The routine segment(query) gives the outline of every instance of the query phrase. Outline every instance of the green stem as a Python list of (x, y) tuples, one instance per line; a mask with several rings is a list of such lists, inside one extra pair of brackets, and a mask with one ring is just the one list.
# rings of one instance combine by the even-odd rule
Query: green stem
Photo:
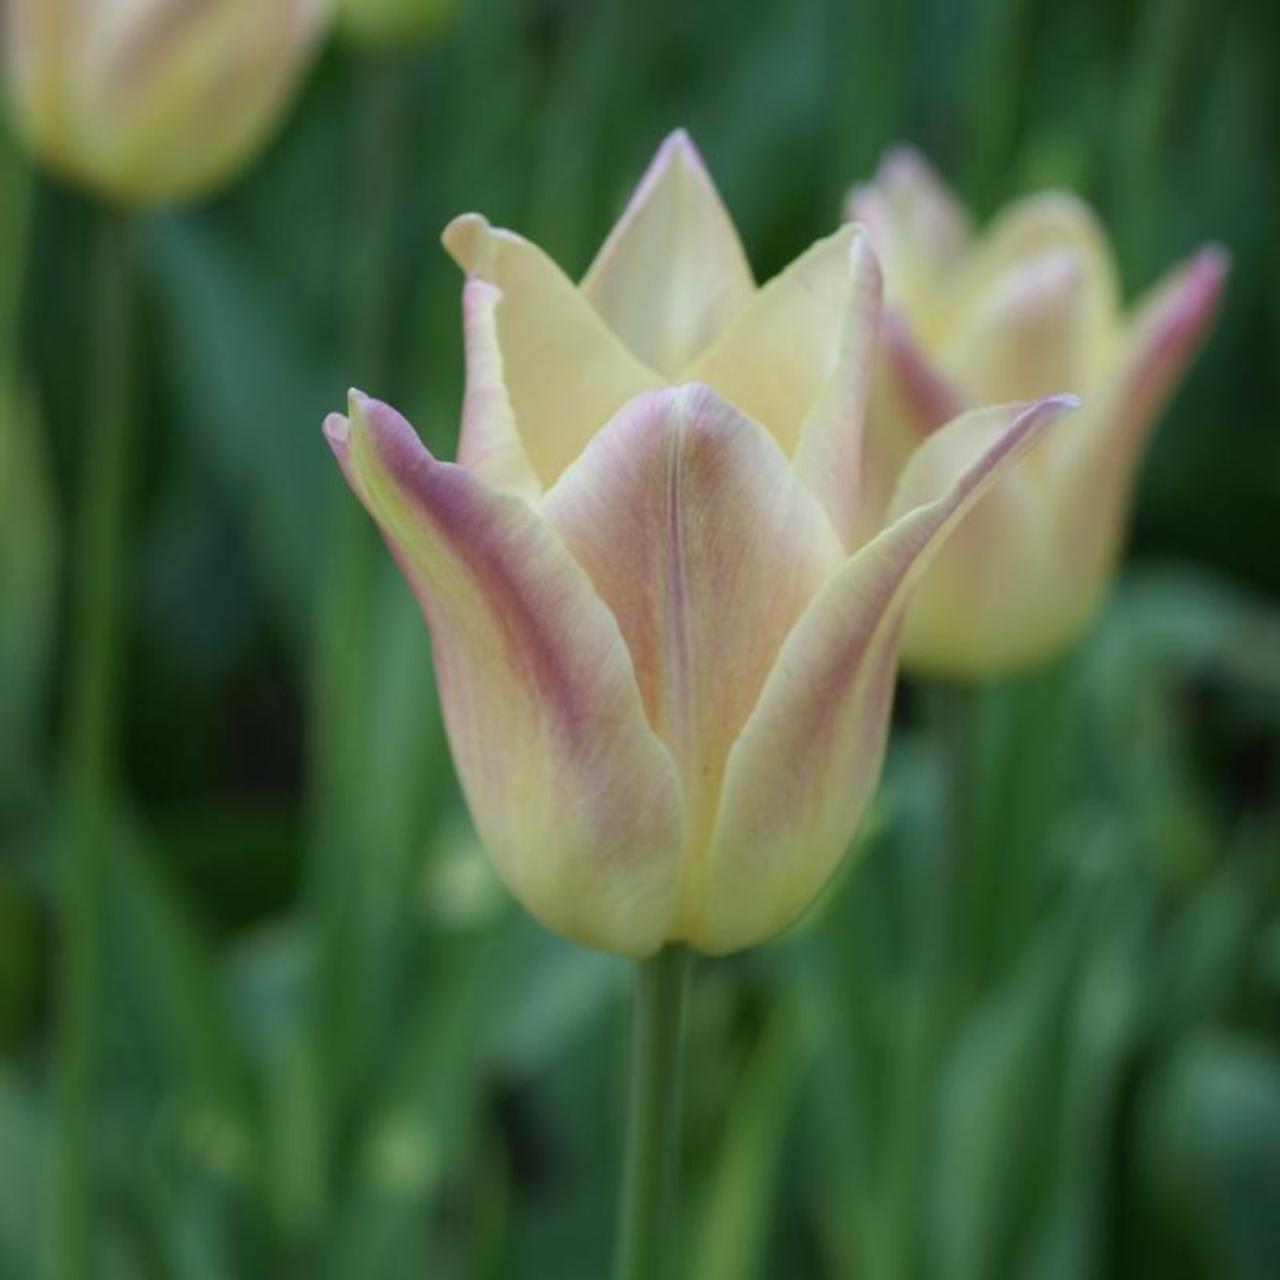
[(108, 799), (113, 763), (123, 548), (130, 445), (129, 374), (132, 328), (132, 279), (129, 219), (121, 212), (102, 210), (94, 250), (87, 415), (73, 600), (73, 629), (66, 732), (64, 837), (58, 898), (63, 959), (58, 1055), (56, 1138), (49, 1269), (56, 1280), (79, 1280), (89, 1274), (92, 1246), (91, 1119), (101, 995), (99, 988), (100, 911), (109, 823)]
[(674, 1243), (681, 1122), (681, 1072), (685, 998), (691, 954), (682, 947), (669, 947), (638, 966), (633, 1019), (625, 1158), (615, 1280), (647, 1280), (671, 1274), (669, 1254)]

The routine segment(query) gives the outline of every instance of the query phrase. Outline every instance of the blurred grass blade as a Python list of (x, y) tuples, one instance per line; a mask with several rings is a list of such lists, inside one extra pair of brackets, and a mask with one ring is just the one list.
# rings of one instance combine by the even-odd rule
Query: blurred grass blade
[(784, 1151), (804, 1073), (812, 1050), (793, 1001), (783, 992), (774, 996), (773, 1006), (748, 1061), (725, 1117), (724, 1138), (710, 1176), (696, 1233), (689, 1280), (752, 1280), (766, 1275), (767, 1248), (775, 1221), (775, 1208), (784, 1173)]
[(1161, 1218), (1173, 1228), (1170, 1254), (1180, 1244), (1206, 1273), (1225, 1280), (1271, 1280), (1280, 1254), (1280, 1062), (1273, 1050), (1244, 1040), (1207, 1036), (1185, 1045), (1143, 1107), (1140, 1157), (1144, 1210), (1162, 1210)]

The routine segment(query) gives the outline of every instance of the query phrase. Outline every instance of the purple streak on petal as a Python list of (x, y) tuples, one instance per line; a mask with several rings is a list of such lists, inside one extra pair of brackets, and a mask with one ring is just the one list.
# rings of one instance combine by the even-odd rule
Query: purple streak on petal
[(884, 313), (881, 334), (882, 349), (906, 411), (905, 417), (921, 440), (945, 423), (959, 415), (967, 406), (959, 390), (930, 360), (916, 340), (904, 318), (897, 311), (889, 310)]
[[(586, 718), (580, 705), (579, 686), (563, 652), (546, 629), (548, 602), (529, 598), (527, 582), (518, 581), (512, 574), (512, 549), (494, 524), (476, 479), (460, 465), (437, 461), (422, 443), (411, 425), (392, 407), (352, 391), (352, 413), (360, 413), (380, 463), (400, 490), (412, 499), (414, 516), (430, 524), (433, 537), (470, 571), (503, 635), (510, 663), (540, 689), (546, 701), (559, 715), (560, 727), (572, 749), (583, 749), (582, 728)], [(433, 610), (431, 587), (413, 567), (393, 536), (384, 527), (384, 535), (431, 623)], [(325, 424), (326, 434), (349, 478), (349, 432), (341, 429), (347, 420), (332, 414)]]

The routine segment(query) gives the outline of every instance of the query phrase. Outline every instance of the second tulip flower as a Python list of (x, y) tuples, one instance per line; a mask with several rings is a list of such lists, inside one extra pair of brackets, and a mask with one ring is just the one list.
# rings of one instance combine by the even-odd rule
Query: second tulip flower
[[(1139, 462), (1156, 419), (1209, 329), (1227, 270), (1226, 253), (1206, 245), (1154, 286), (1127, 317), (1122, 313), (1116, 269), (1097, 218), (1073, 194), (1035, 193), (1006, 208), (983, 235), (973, 236), (966, 212), (920, 155), (901, 147), (885, 157), (873, 181), (852, 190), (845, 213), (865, 224), (885, 266), (888, 306), (864, 463), (870, 482), (862, 511), (871, 524), (888, 505), (895, 477), (920, 440), (969, 405), (1069, 390), (1083, 395), (1084, 411), (1028, 465), (1002, 480), (941, 554), (920, 587), (904, 628), (903, 662), (913, 672), (966, 678), (991, 677), (1050, 658), (1080, 635), (1106, 595), (1120, 553)], [(964, 440), (956, 436), (957, 466), (966, 455)]]

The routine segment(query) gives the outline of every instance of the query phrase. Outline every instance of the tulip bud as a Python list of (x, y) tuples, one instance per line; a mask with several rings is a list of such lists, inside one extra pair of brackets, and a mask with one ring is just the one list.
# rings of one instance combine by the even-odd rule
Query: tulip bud
[[(1077, 392), (1085, 405), (1074, 427), (1050, 439), (1031, 463), (1004, 477), (944, 548), (922, 583), (904, 627), (903, 663), (919, 673), (980, 679), (1048, 659), (1078, 636), (1105, 597), (1123, 539), (1138, 466), (1154, 423), (1210, 327), (1228, 267), (1226, 253), (1215, 245), (1203, 248), (1170, 274), (1126, 317), (1107, 241), (1092, 212), (1073, 196), (1047, 192), (1018, 201), (977, 238), (955, 198), (919, 155), (899, 147), (884, 159), (874, 181), (851, 191), (845, 213), (865, 221), (886, 266), (887, 314), (863, 463), (878, 484), (867, 489), (866, 520), (883, 510), (909, 449), (964, 406)], [(947, 468), (961, 467), (981, 444), (956, 437)]]
[[(476, 828), (508, 887), (547, 926), (590, 945), (639, 958), (677, 941), (717, 954), (742, 948), (782, 930), (813, 901), (849, 844), (877, 780), (887, 734), (900, 628), (917, 580), (959, 520), (1073, 403), (1058, 399), (976, 412), (937, 432), (907, 463), (893, 499), (864, 538), (862, 436), (880, 309), (880, 273), (864, 233), (850, 226), (814, 245), (767, 285), (757, 288), (733, 226), (691, 142), (680, 132), (665, 144), (580, 286), (531, 243), (472, 214), (450, 224), (444, 243), (467, 273), (463, 302), (467, 378), (457, 464), (436, 460), (395, 410), (353, 392), (347, 416), (331, 416), (325, 432), (350, 485), (377, 522), (421, 604), (431, 633), (446, 727)], [(960, 470), (946, 469), (956, 437), (979, 445)]]
[(393, 49), (426, 40), (443, 29), (451, 19), (458, 6), (458, 0), (339, 0), (337, 20), (339, 32), (353, 43), (375, 49)]
[(6, 0), (5, 37), (11, 97), (19, 131), (33, 150), (49, 166), (113, 199), (128, 204), (164, 203), (195, 198), (230, 178), (253, 154), (279, 119), (325, 28), (331, 0), (33, 0)]

